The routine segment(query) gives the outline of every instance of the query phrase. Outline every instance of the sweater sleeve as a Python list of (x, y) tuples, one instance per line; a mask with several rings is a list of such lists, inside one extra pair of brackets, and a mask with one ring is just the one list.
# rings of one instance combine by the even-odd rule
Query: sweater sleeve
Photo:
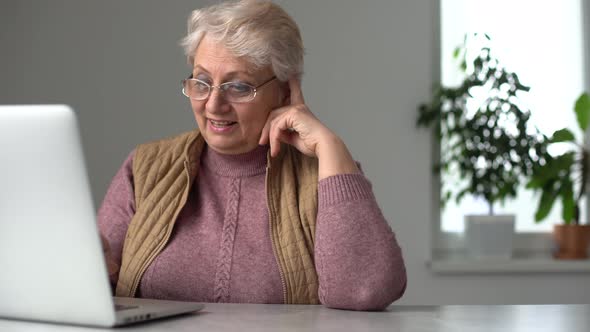
[(316, 225), (315, 262), (319, 280), (319, 297), (322, 304), (333, 308), (357, 310), (381, 310), (402, 296), (406, 287), (406, 272), (401, 250), (396, 240), (395, 235), (382, 214), (374, 196), (370, 183), (363, 174), (341, 174), (322, 179), (318, 185), (318, 213)]
[[(99, 229), (101, 234), (108, 242), (111, 249), (112, 259), (117, 266), (121, 266), (122, 251), (124, 242), (129, 224), (135, 212), (135, 207), (133, 181), (132, 166), (134, 151), (132, 151), (114, 177), (108, 189), (97, 215)], [(111, 284), (115, 285), (118, 280), (111, 278)]]

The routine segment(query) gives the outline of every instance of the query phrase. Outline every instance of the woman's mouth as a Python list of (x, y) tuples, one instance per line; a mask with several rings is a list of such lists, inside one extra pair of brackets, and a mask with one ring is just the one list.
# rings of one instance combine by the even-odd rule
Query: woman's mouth
[(208, 122), (211, 129), (216, 132), (223, 133), (227, 132), (234, 128), (237, 123), (238, 122), (228, 121), (224, 121), (208, 119)]

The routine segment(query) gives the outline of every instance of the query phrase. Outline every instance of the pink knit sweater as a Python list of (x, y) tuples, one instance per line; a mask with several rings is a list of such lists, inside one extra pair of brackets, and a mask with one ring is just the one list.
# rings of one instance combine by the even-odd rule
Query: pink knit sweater
[[(148, 298), (211, 302), (284, 303), (283, 288), (277, 263), (273, 253), (269, 231), (269, 219), (265, 196), (265, 172), (267, 147), (263, 146), (243, 155), (223, 155), (205, 147), (201, 160), (201, 168), (186, 205), (180, 213), (169, 243), (148, 268), (142, 278), (137, 292), (140, 297)], [(380, 310), (401, 297), (405, 289), (406, 275), (402, 255), (394, 234), (382, 215), (373, 195), (370, 183), (362, 174), (341, 174), (321, 180), (318, 186), (318, 213), (316, 226), (315, 263), (319, 281), (319, 298), (324, 305), (336, 308), (360, 310)], [(133, 151), (113, 179), (98, 214), (98, 221), (101, 232), (109, 242), (116, 261), (120, 263), (123, 244), (129, 223), (135, 211), (132, 167)]]

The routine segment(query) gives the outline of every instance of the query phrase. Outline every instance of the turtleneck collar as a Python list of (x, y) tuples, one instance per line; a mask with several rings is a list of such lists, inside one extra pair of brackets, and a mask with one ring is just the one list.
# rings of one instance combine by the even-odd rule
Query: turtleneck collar
[(269, 145), (259, 146), (252, 151), (241, 154), (232, 155), (228, 154), (222, 154), (217, 152), (205, 145), (201, 159), (201, 165), (211, 171), (219, 175), (229, 177), (246, 177), (253, 176), (265, 173), (267, 161), (267, 153), (269, 149)]

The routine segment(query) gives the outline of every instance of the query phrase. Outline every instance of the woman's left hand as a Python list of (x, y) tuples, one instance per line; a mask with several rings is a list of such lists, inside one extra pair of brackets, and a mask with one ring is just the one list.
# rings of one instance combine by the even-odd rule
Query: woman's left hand
[(313, 157), (317, 157), (319, 161), (319, 179), (332, 175), (347, 173), (359, 173), (358, 169), (343, 141), (315, 117), (305, 103), (301, 89), (300, 81), (292, 78), (289, 82), (290, 92), (290, 104), (272, 111), (269, 116), (263, 129), (259, 143), (261, 145), (270, 143), (271, 156), (278, 156), (281, 142), (292, 145), (302, 153)]

